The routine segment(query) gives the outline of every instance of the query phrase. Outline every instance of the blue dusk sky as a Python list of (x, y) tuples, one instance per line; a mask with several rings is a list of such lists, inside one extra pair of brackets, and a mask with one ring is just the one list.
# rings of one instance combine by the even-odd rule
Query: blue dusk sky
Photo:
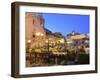
[(90, 33), (89, 32), (90, 16), (88, 15), (83, 15), (69, 14), (54, 14), (48, 13), (44, 13), (42, 14), (44, 19), (45, 19), (45, 28), (46, 28), (53, 32), (54, 33), (55, 32), (59, 32), (63, 34), (65, 36), (73, 31), (78, 32), (82, 34)]

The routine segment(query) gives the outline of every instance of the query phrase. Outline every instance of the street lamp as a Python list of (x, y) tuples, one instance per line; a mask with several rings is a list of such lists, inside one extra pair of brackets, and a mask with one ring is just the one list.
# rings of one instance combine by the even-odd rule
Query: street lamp
[(30, 48), (31, 40), (27, 40), (27, 47), (29, 53), (30, 51), (29, 50)]
[(40, 44), (43, 43), (43, 39), (42, 41), (44, 34), (40, 32), (36, 32), (35, 35), (36, 35), (36, 39), (38, 47), (42, 45)]
[(29, 55), (29, 59), (30, 65), (32, 63), (31, 52), (32, 52), (32, 48), (30, 48), (31, 42), (30, 38), (28, 41), (27, 39), (27, 47)]
[(50, 51), (49, 48), (50, 48), (49, 44), (50, 46), (50, 41), (53, 39), (50, 38), (45, 41), (48, 45), (48, 52)]
[[(35, 33), (36, 37), (36, 44), (38, 49), (36, 49), (40, 52), (38, 53), (41, 53), (43, 44), (43, 39), (42, 41), (44, 34), (40, 32), (37, 32)], [(41, 60), (42, 59), (38, 58), (42, 56), (39, 54), (35, 54), (35, 63), (37, 63), (41, 61)], [(36, 57), (36, 55), (40, 56), (38, 57)]]
[(48, 44), (47, 49), (48, 47), (48, 53), (49, 51), (49, 40), (46, 40), (47, 46)]

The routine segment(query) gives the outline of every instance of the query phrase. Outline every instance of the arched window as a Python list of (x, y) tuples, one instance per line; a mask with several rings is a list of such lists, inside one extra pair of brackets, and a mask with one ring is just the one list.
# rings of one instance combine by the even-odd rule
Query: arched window
[(34, 25), (35, 21), (33, 18), (33, 23)]

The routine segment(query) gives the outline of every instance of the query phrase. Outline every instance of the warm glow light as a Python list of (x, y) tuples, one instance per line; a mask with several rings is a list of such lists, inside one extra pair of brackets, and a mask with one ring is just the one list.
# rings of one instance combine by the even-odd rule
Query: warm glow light
[(64, 43), (64, 39), (60, 39), (60, 41), (59, 39), (60, 43)]
[(43, 36), (42, 32), (41, 35), (42, 36)]
[(30, 47), (29, 51), (31, 54), (32, 49)]
[(66, 43), (68, 43), (69, 44), (74, 42), (70, 41)]
[(52, 38), (49, 38), (49, 40), (52, 40)]
[(31, 40), (27, 40), (27, 43), (31, 43)]
[(47, 43), (48, 43), (48, 40), (44, 41)]
[(38, 32), (37, 31), (36, 36), (39, 36), (41, 34)]
[(37, 52), (41, 53), (41, 50), (39, 49), (35, 49), (35, 52)]
[(43, 36), (43, 34), (39, 32), (38, 33), (37, 31), (36, 36)]

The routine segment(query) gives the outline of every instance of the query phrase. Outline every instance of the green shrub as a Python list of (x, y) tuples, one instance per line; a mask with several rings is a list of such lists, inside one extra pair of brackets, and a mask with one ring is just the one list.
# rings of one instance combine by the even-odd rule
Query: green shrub
[(89, 54), (87, 54), (81, 53), (83, 54), (78, 54), (78, 64), (89, 64)]

